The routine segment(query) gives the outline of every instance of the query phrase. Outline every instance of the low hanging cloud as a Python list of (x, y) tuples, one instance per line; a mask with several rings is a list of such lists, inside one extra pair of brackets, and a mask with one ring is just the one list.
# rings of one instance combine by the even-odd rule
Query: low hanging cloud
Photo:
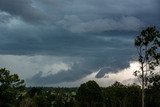
[[(76, 60), (72, 62), (72, 66), (70, 66), (70, 69), (66, 70), (62, 70), (54, 74), (43, 76), (43, 71), (39, 72), (30, 78), (27, 79), (27, 82), (30, 83), (32, 84), (30, 85), (46, 85), (59, 84), (65, 82), (72, 82), (80, 79), (86, 77), (86, 76), (91, 74), (96, 71), (97, 71), (101, 68), (108, 67), (112, 68), (112, 72), (116, 72), (121, 69), (123, 69), (129, 66), (129, 61), (133, 60), (132, 57), (132, 51), (129, 55), (129, 53), (123, 54), (127, 51), (130, 52), (127, 50), (123, 53), (113, 53), (113, 51), (112, 51), (108, 53), (101, 53), (100, 51), (95, 54), (99, 56), (97, 56), (91, 55), (93, 56), (86, 56), (79, 58), (80, 59), (78, 63), (77, 61), (79, 60), (77, 59)], [(105, 72), (99, 72), (99, 75), (104, 75), (109, 72), (111, 72), (111, 70), (109, 69), (105, 69)], [(104, 76), (99, 76), (99, 78), (102, 78)], [(123, 59), (123, 63), (118, 63), (122, 61)], [(92, 51), (91, 54), (93, 54)], [(120, 55), (121, 57), (118, 56)]]
[[(69, 70), (70, 70), (73, 65), (73, 63), (71, 63), (75, 60), (74, 58), (60, 57), (46, 56), (38, 55), (34, 56), (30, 56), (20, 55), (22, 56), (16, 55), (0, 55), (0, 67), (2, 68), (6, 68), (8, 69), (13, 73), (19, 74), (21, 78), (27, 80), (25, 79), (29, 78), (38, 73), (41, 71), (42, 71), (42, 77), (44, 77), (49, 75), (53, 75), (63, 70), (67, 72)], [(77, 62), (78, 60), (78, 58), (76, 58)], [(32, 82), (34, 82), (33, 80)]]
[(67, 16), (69, 15), (65, 16), (63, 20), (58, 21), (57, 24), (58, 25), (62, 26), (63, 28), (74, 33), (80, 33), (93, 32), (97, 32), (95, 33), (99, 32), (112, 31), (138, 31), (143, 25), (144, 27), (144, 23), (139, 19), (135, 17), (130, 16), (126, 17), (120, 17), (116, 19), (111, 19), (107, 18), (103, 19), (98, 19), (91, 21), (87, 21), (85, 22), (81, 20), (78, 16), (72, 15)]
[(68, 87), (79, 87), (80, 85), (81, 84), (86, 82), (90, 80), (95, 80), (100, 86), (104, 87), (112, 85), (113, 83), (117, 81), (122, 83), (126, 85), (136, 83), (136, 84), (140, 84), (140, 82), (137, 77), (136, 78), (133, 74), (134, 71), (139, 69), (140, 64), (137, 62), (130, 62), (129, 66), (127, 68), (119, 70), (120, 71), (114, 72), (113, 71), (105, 72), (107, 73), (103, 76), (105, 77), (97, 78), (96, 79), (96, 75), (100, 72), (99, 71), (95, 71), (88, 75), (78, 80), (69, 82), (64, 82), (56, 84), (52, 84), (52, 86)]
[[(100, 70), (92, 72), (92, 73), (82, 78), (75, 81), (67, 82), (63, 82), (55, 84), (52, 84), (52, 86), (69, 87), (79, 87), (81, 84), (86, 82), (90, 80), (95, 80), (100, 86), (105, 87), (109, 86), (116, 82), (117, 81), (122, 83), (123, 84), (127, 85), (135, 83), (140, 85), (140, 79), (137, 78), (139, 77), (134, 76), (134, 71), (139, 70), (140, 70), (140, 63), (136, 61), (132, 61), (128, 64), (130, 65), (124, 69), (119, 70), (116, 72), (111, 71), (113, 70), (106, 72), (104, 76), (100, 78), (96, 78), (96, 76), (100, 71)], [(160, 73), (159, 69), (160, 67), (159, 65), (158, 68), (157, 66), (154, 72), (156, 73)], [(48, 86), (47, 84), (46, 86)]]

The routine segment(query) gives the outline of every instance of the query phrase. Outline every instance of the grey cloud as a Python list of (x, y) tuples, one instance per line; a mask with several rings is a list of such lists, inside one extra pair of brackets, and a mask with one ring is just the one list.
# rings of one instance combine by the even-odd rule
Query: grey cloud
[[(69, 82), (74, 81), (80, 79), (93, 72), (97, 71), (102, 67), (109, 67), (114, 68), (113, 71), (117, 72), (117, 69), (122, 69), (128, 66), (129, 61), (133, 60), (132, 57), (135, 53), (133, 47), (133, 39), (136, 33), (132, 33), (118, 32), (106, 32), (94, 34), (87, 33), (82, 35), (69, 32), (59, 28), (54, 29), (50, 29), (46, 27), (39, 27), (41, 26), (36, 27), (28, 25), (22, 26), (20, 27), (12, 29), (4, 29), (2, 34), (0, 34), (3, 39), (0, 40), (0, 52), (1, 54), (22, 55), (48, 55), (58, 57), (71, 57), (65, 62), (73, 62), (74, 64), (72, 68), (66, 72), (67, 71), (62, 71), (55, 74), (50, 75), (46, 76), (43, 76), (43, 71), (32, 77), (27, 80), (28, 84), (32, 84), (31, 83), (39, 85), (59, 83), (66, 81)], [(82, 59), (76, 64), (77, 58)], [(77, 57), (75, 60), (70, 60), (74, 57)], [(111, 71), (107, 70), (103, 74)], [(118, 63), (122, 61), (123, 59), (123, 63)]]
[(0, 23), (4, 23), (10, 20), (11, 18), (12, 20), (12, 16), (11, 15), (6, 13), (7, 12), (1, 12), (0, 10)]
[[(122, 58), (117, 57), (107, 58), (107, 57), (111, 57), (113, 55), (106, 55), (106, 57), (101, 58), (103, 57), (97, 58), (94, 57), (90, 58), (85, 58), (84, 62), (82, 62), (79, 64), (73, 65), (73, 66), (70, 70), (66, 71), (62, 71), (52, 75), (42, 76), (42, 72), (40, 72), (27, 80), (27, 82), (31, 85), (37, 85), (35, 84), (42, 85), (48, 85), (60, 83), (65, 82), (72, 82), (81, 79), (90, 74), (93, 72), (94, 72), (98, 71), (98, 67), (99, 68), (102, 66), (107, 66), (111, 67), (114, 72), (117, 72), (117, 70), (122, 69), (123, 69), (129, 66), (129, 63), (127, 63), (131, 60), (133, 60), (132, 58), (126, 55), (122, 56), (124, 55), (120, 56), (124, 58)], [(99, 75), (104, 75), (106, 73), (111, 72), (110, 69), (107, 69), (103, 72), (99, 72), (96, 77), (98, 78), (102, 77), (104, 77)], [(116, 62), (123, 60), (124, 60), (122, 64)], [(127, 57), (128, 57), (127, 60), (125, 58)], [(120, 53), (119, 55), (121, 55)]]
[[(124, 68), (128, 67), (130, 61), (135, 59), (133, 59), (133, 57), (135, 55), (135, 51), (133, 48), (129, 49), (122, 47), (118, 50), (118, 47), (114, 49), (104, 49), (106, 48), (96, 49), (99, 47), (94, 47), (97, 48), (93, 51), (90, 51), (92, 49), (86, 49), (88, 50), (86, 53), (85, 48), (80, 48), (81, 52), (79, 54), (81, 55), (79, 56), (81, 60), (77, 63), (73, 61), (74, 64), (70, 70), (66, 71), (62, 71), (57, 73), (57, 74), (45, 76), (46, 77), (42, 76), (42, 73), (39, 73), (34, 76), (33, 77), (28, 79), (28, 82), (32, 82), (35, 86), (35, 84), (45, 85), (43, 84), (52, 84), (64, 82), (71, 82), (82, 78), (92, 73), (97, 71), (101, 68), (105, 67), (109, 67), (113, 69), (105, 69), (104, 72), (99, 72), (96, 77), (98, 78), (103, 77), (103, 75), (109, 72), (116, 72), (120, 69), (124, 69)], [(72, 50), (70, 50), (70, 55), (73, 55)], [(120, 43), (115, 46), (122, 44)], [(117, 42), (117, 41), (113, 41), (116, 42), (115, 45)], [(114, 46), (113, 42), (112, 45), (113, 46)], [(77, 51), (79, 50), (75, 50), (73, 51)], [(88, 52), (89, 51), (89, 54)], [(78, 57), (78, 54), (77, 55)], [(120, 62), (122, 63), (119, 63)]]
[(12, 15), (16, 17), (18, 16), (25, 20), (26, 21), (34, 23), (37, 22), (44, 21), (42, 20), (46, 18), (42, 13), (41, 11), (37, 9), (33, 6), (32, 5), (32, 1), (30, 0), (0, 0), (0, 10), (6, 12), (7, 12)]
[[(55, 32), (55, 30), (50, 30), (43, 28), (45, 30), (38, 29), (35, 27), (31, 27), (27, 28), (25, 28), (26, 30), (23, 29), (23, 27), (16, 29), (11, 30), (9, 31), (5, 29), (3, 31), (1, 34), (0, 47), (2, 49), (0, 50), (1, 54), (17, 54), (21, 55), (26, 54), (24, 55), (32, 54), (30, 55), (38, 54), (57, 55), (61, 56), (65, 55), (72, 56), (87, 56), (91, 53), (95, 55), (97, 54), (91, 52), (99, 51), (103, 50), (102, 51), (106, 48), (117, 49), (117, 46), (115, 41), (117, 41), (123, 44), (118, 45), (119, 49), (120, 48), (126, 47), (126, 43), (130, 45), (130, 42), (123, 42), (123, 38), (126, 38), (126, 36), (123, 37), (123, 34), (117, 38), (118, 37), (113, 37), (109, 35), (112, 35), (107, 33), (103, 35), (111, 39), (108, 41), (103, 40), (103, 37), (99, 38), (101, 35), (101, 33), (99, 37), (93, 34), (85, 34), (81, 35), (68, 32), (65, 31)], [(30, 32), (26, 31), (28, 29)], [(130, 39), (130, 38), (131, 37), (127, 38)], [(120, 31), (119, 34), (121, 33)]]
[(92, 32), (96, 32), (113, 31), (138, 31), (143, 25), (144, 27), (144, 23), (140, 20), (135, 17), (121, 17), (114, 20), (115, 19), (106, 19), (108, 18), (102, 19), (98, 19), (91, 21), (87, 22), (83, 22), (81, 19), (74, 15), (69, 15), (71, 16), (65, 16), (64, 19), (56, 23), (61, 26), (65, 29), (70, 31), (74, 33), (79, 33)]
[(108, 18), (106, 19), (111, 19), (115, 17), (119, 18), (125, 16), (129, 17), (132, 16), (141, 20), (150, 21), (148, 20), (144, 20), (148, 17), (152, 15), (156, 16), (157, 11), (156, 11), (158, 6), (156, 2), (155, 1), (157, 0), (145, 0), (137, 1), (139, 0), (133, 1), (129, 0), (103, 0), (99, 1), (93, 0), (67, 0), (69, 1), (61, 0), (13, 0), (15, 1), (9, 0), (1, 0), (0, 3), (0, 9), (1, 11), (5, 11), (15, 16), (19, 16), (23, 19), (27, 21), (34, 22), (40, 22), (44, 21), (48, 23), (52, 23), (53, 24), (60, 19), (62, 19), (64, 15), (77, 15), (80, 19), (85, 20), (82, 22), (88, 22), (89, 20), (93, 20), (102, 19)]
[[(63, 10), (60, 10), (68, 13), (68, 12), (77, 13), (78, 11), (78, 15), (79, 14), (83, 12), (83, 14), (87, 13), (94, 14), (92, 13), (98, 14), (99, 12), (99, 14), (103, 13), (103, 17), (106, 14), (117, 14), (130, 15), (135, 13), (139, 11), (144, 11), (154, 9), (153, 5), (155, 4), (155, 0), (140, 0), (142, 1), (134, 0), (136, 1), (128, 0), (103, 0), (99, 1), (95, 0), (66, 0), (68, 1), (60, 0), (37, 0), (47, 5), (51, 5), (53, 8), (63, 6)], [(144, 5), (146, 6), (143, 6)]]

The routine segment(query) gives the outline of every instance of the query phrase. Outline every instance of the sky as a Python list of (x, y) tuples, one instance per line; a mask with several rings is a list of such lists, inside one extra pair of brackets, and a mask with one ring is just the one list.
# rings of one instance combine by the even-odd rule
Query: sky
[(84, 82), (92, 79), (98, 82), (102, 86), (106, 86), (117, 80), (123, 83), (132, 83), (137, 81), (133, 75), (134, 70), (138, 69), (136, 48), (134, 46), (134, 39), (141, 31), (143, 29), (149, 26), (156, 26), (158, 30), (160, 27), (160, 6), (160, 0), (88, 0), (0, 0), (0, 67), (9, 69), (13, 73), (17, 73), (21, 78), (25, 80), (28, 86), (72, 86), (70, 87), (78, 86)]

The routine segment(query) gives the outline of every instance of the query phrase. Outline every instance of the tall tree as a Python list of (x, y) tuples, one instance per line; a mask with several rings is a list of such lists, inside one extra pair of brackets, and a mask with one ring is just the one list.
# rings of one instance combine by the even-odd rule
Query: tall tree
[(0, 107), (10, 107), (12, 104), (12, 106), (17, 104), (14, 104), (18, 102), (15, 102), (19, 100), (17, 99), (21, 96), (20, 93), (24, 88), (25, 84), (24, 85), (24, 80), (20, 80), (18, 75), (16, 74), (10, 74), (10, 71), (5, 69), (6, 68), (1, 68), (0, 71)]
[(135, 71), (135, 75), (139, 77), (141, 79), (142, 93), (142, 107), (144, 107), (144, 89), (146, 84), (147, 86), (147, 78), (151, 73), (152, 75), (154, 68), (155, 70), (155, 67), (159, 65), (160, 53), (160, 35), (159, 31), (156, 30), (156, 27), (148, 27), (148, 28), (142, 31), (139, 36), (136, 37), (135, 41), (135, 45), (137, 49), (138, 55), (139, 60), (138, 58), (138, 60), (141, 66), (140, 65), (140, 70)]

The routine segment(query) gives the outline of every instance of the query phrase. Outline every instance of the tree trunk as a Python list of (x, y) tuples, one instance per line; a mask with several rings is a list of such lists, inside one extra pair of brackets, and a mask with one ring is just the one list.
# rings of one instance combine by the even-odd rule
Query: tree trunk
[(143, 82), (145, 82), (144, 78), (145, 80), (144, 74), (143, 63), (142, 65), (142, 69), (141, 67), (142, 71), (142, 107), (144, 107), (144, 87), (145, 83)]

